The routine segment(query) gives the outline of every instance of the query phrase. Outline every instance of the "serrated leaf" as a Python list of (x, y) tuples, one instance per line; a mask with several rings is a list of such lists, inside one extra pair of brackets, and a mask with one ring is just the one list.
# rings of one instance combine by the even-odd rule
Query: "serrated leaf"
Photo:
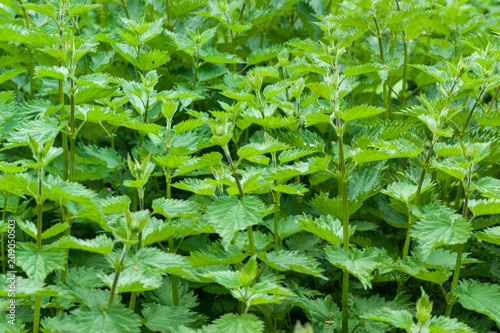
[(346, 269), (350, 273), (360, 280), (364, 287), (364, 288), (371, 287), (371, 280), (373, 280), (373, 276), (371, 274), (374, 270), (382, 266), (388, 258), (385, 252), (376, 248), (368, 248), (363, 250), (353, 249), (347, 250), (340, 247), (332, 247), (328, 246), (325, 250), (327, 260), (331, 262), (335, 266), (342, 269)]
[(114, 241), (105, 235), (100, 235), (95, 238), (87, 240), (85, 239), (79, 239), (75, 237), (71, 236), (64, 236), (60, 239), (49, 246), (56, 248), (71, 249), (76, 249), (96, 253), (107, 255), (113, 250), (114, 246)]
[(321, 278), (325, 280), (329, 280), (322, 274), (322, 269), (318, 268), (319, 264), (311, 257), (302, 252), (295, 251), (278, 250), (280, 251), (274, 251), (266, 254), (260, 253), (258, 254), (258, 258), (273, 268), (280, 271), (286, 271), (291, 270), (296, 272), (310, 275)]
[(496, 245), (500, 245), (500, 226), (498, 226), (494, 227), (488, 228), (480, 232), (477, 232), (473, 235), (477, 238), (482, 240)]
[(409, 311), (405, 310), (395, 310), (388, 307), (384, 307), (375, 311), (364, 317), (368, 319), (380, 321), (388, 323), (395, 327), (408, 330), (412, 327), (413, 323), (413, 315)]
[(170, 219), (180, 217), (188, 217), (199, 216), (200, 214), (199, 206), (195, 202), (183, 200), (174, 199), (158, 198), (153, 201), (152, 206), (154, 212), (162, 215)]
[[(411, 183), (407, 180), (400, 182), (395, 182), (391, 184), (384, 190), (381, 192), (391, 197), (407, 204), (413, 202), (417, 192), (418, 186)], [(425, 178), (420, 189), (420, 194), (425, 192), (434, 186), (430, 178)]]
[(10, 69), (12, 70), (8, 70), (0, 74), (0, 84), (1, 84), (7, 81), (16, 76), (25, 72), (25, 70), (19, 69)]
[(425, 257), (435, 248), (444, 245), (448, 245), (463, 244), (471, 237), (472, 227), (469, 221), (465, 219), (461, 215), (455, 214), (451, 214), (445, 210), (442, 213), (435, 214), (431, 214), (416, 222), (411, 231), (411, 236), (418, 240), (418, 245), (422, 250)]
[(465, 308), (486, 315), (496, 322), (500, 322), (500, 302), (495, 301), (500, 299), (500, 287), (498, 284), (482, 283), (476, 280), (461, 280), (453, 292), (454, 295), (458, 297), (460, 304)]
[(200, 58), (206, 61), (206, 62), (218, 64), (234, 64), (243, 63), (243, 59), (239, 58), (238, 56), (227, 53), (221, 53), (216, 50), (212, 48), (208, 48), (206, 49), (202, 49), (200, 52)]
[(244, 259), (248, 257), (248, 254), (241, 252), (240, 248), (236, 246), (230, 245), (226, 250), (219, 242), (215, 242), (205, 249), (199, 251), (191, 252), (190, 256), (186, 259), (192, 264), (193, 267), (203, 267), (208, 266), (219, 265), (238, 264), (244, 261)]
[(182, 306), (176, 306), (176, 307), (157, 304), (152, 304), (149, 306), (144, 308), (142, 311), (145, 321), (145, 326), (149, 329), (156, 332), (172, 333), (179, 332), (179, 326), (192, 326), (196, 320), (196, 315), (187, 308)]
[(154, 273), (165, 272), (174, 273), (172, 274), (179, 273), (185, 275), (189, 275), (191, 266), (187, 260), (184, 257), (177, 254), (167, 253), (158, 248), (148, 247), (143, 247), (135, 255), (137, 266), (143, 267), (146, 270)]
[(83, 307), (79, 308), (73, 311), (70, 316), (74, 323), (74, 330), (79, 331), (115, 333), (140, 333), (141, 320), (139, 316), (131, 310), (125, 307), (121, 304), (113, 304), (105, 309), (102, 307), (91, 307), (93, 308)]
[(373, 72), (386, 69), (386, 65), (382, 65), (377, 63), (365, 63), (367, 64), (363, 64), (355, 66), (351, 66), (344, 70), (343, 73), (346, 77), (359, 75)]
[(264, 333), (264, 323), (258, 319), (255, 315), (251, 314), (244, 314), (240, 316), (230, 313), (231, 314), (226, 314), (219, 318), (213, 321), (212, 325), (208, 326), (206, 329), (206, 333), (218, 333), (222, 332), (241, 333)]
[[(298, 224), (303, 230), (311, 233), (325, 240), (331, 244), (337, 246), (342, 245), (343, 237), (343, 230), (342, 225), (339, 219), (331, 217), (330, 214), (326, 216), (321, 216), (315, 219), (311, 219), (305, 216), (301, 216), (298, 220)], [(350, 228), (350, 237), (354, 230)]]
[(75, 95), (75, 104), (77, 105), (94, 101), (102, 98), (113, 97), (117, 93), (118, 89), (116, 88), (107, 88), (89, 87), (85, 87), (78, 90)]
[(476, 216), (499, 214), (500, 214), (500, 199), (485, 199), (481, 200), (469, 200), (469, 208), (472, 213)]
[(473, 187), (477, 189), (481, 193), (489, 198), (500, 199), (500, 180), (498, 179), (493, 178), (489, 177), (484, 177), (475, 182), (472, 183)]
[(369, 105), (359, 105), (352, 107), (348, 108), (343, 111), (337, 113), (336, 115), (343, 120), (347, 122), (374, 116), (385, 112), (385, 109), (381, 107), (377, 107)]
[[(332, 216), (338, 219), (342, 219), (343, 217), (342, 198), (339, 196), (333, 198), (329, 198), (328, 193), (322, 192), (316, 195), (311, 201), (314, 206), (323, 212)], [(351, 217), (356, 211), (358, 211), (361, 207), (363, 203), (355, 200), (348, 200), (348, 212)]]
[(184, 174), (213, 165), (219, 165), (222, 159), (222, 155), (217, 152), (212, 152), (203, 155), (203, 156), (191, 159), (187, 161), (182, 166), (178, 168), (174, 174), (174, 176), (178, 176)]
[(451, 275), (452, 274), (450, 270), (440, 270), (430, 271), (425, 267), (423, 263), (413, 256), (408, 256), (405, 261), (399, 260), (392, 263), (388, 268), (400, 271), (410, 275), (420, 280), (427, 281), (441, 285), (448, 280)]
[[(117, 285), (116, 289), (117, 293), (133, 292), (146, 291), (153, 290), (161, 286), (162, 282), (161, 275), (144, 270), (143, 268), (136, 265), (136, 269), (130, 267), (122, 271), (119, 276)], [(106, 275), (102, 274), (100, 277), (105, 284), (110, 288), (112, 287), (115, 276), (115, 273), (110, 275)]]
[(52, 67), (46, 67), (39, 66), (35, 68), (36, 77), (49, 77), (54, 78), (60, 80), (65, 80), (68, 76), (69, 72), (67, 68), (65, 67), (54, 66)]
[(267, 142), (263, 143), (251, 143), (244, 146), (239, 149), (237, 153), (242, 159), (246, 159), (254, 156), (261, 155), (273, 152), (284, 150), (288, 148), (288, 145), (278, 142)]
[(207, 221), (216, 231), (221, 236), (223, 245), (226, 250), (238, 231), (245, 229), (261, 222), (265, 208), (263, 202), (258, 198), (251, 196), (245, 196), (240, 200), (234, 196), (219, 198), (207, 207)]
[(35, 243), (20, 243), (17, 246), (16, 255), (17, 263), (26, 273), (29, 278), (39, 282), (43, 282), (49, 273), (57, 269), (64, 269), (65, 264), (67, 261), (67, 253), (60, 249), (45, 247), (38, 249)]
[(179, 182), (172, 184), (172, 187), (192, 192), (196, 194), (203, 195), (207, 195), (211, 196), (215, 194), (216, 186), (203, 181), (204, 180), (189, 178), (187, 178)]

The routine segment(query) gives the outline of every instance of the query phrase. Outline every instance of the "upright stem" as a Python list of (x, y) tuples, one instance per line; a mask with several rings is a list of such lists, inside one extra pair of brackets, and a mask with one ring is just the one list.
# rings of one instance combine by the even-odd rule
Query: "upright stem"
[(479, 96), (472, 108), (468, 115), (468, 116), (461, 132), (461, 136), (463, 136), (464, 135), (471, 118), (475, 110), (475, 109), (480, 102), (483, 96), (484, 92), (485, 89), (483, 87), (480, 92)]
[[(141, 187), (138, 192), (139, 200), (139, 209), (141, 212), (144, 208), (144, 191), (143, 187)], [(129, 309), (133, 311), (135, 311), (135, 305), (137, 297), (137, 292), (132, 292), (130, 301), (129, 305)], [(138, 240), (137, 251), (138, 251), (143, 247), (142, 240), (142, 231), (141, 231), (138, 236)]]
[[(343, 235), (343, 246), (345, 250), (349, 251), (349, 216), (348, 209), (347, 186), (347, 178), (345, 161), (343, 139), (343, 133), (339, 133), (338, 137), (339, 147), (339, 160), (341, 177), (339, 187), (341, 191), (342, 203), (342, 213)], [(349, 333), (348, 326), (348, 317), (349, 319), (348, 307), (349, 273), (345, 268), (343, 272), (342, 301), (342, 333)], [(338, 127), (340, 125), (340, 119), (337, 118)]]
[[(63, 152), (62, 155), (63, 164), (62, 168), (63, 172), (63, 179), (64, 181), (68, 180), (68, 150), (67, 135), (65, 131), (62, 131), (61, 134)], [(65, 106), (63, 86), (63, 81), (59, 79), (59, 102), (61, 107), (60, 111), (60, 115), (61, 119), (65, 118), (66, 114), (65, 110)], [(61, 61), (59, 61), (59, 65), (61, 65)]]
[(498, 95), (500, 88), (500, 86), (498, 86), (495, 91), (490, 103), (487, 110), (486, 109), (485, 115), (489, 115), (489, 111), (490, 112), (495, 101)]
[(280, 249), (280, 243), (279, 230), (280, 210), (280, 195), (278, 192), (274, 193), (273, 193), (275, 209), (277, 210), (274, 213), (274, 231), (275, 245), (274, 250), (277, 251)]
[(406, 32), (405, 29), (402, 33), (403, 45), (403, 53), (404, 57), (403, 68), (403, 80), (402, 84), (401, 101), (403, 103), (405, 103), (407, 86), (407, 76), (408, 56), (408, 47), (406, 39)]
[[(43, 207), (42, 192), (42, 186), (43, 168), (38, 170), (38, 189), (37, 206), (38, 210), (37, 217), (37, 251), (39, 252), (42, 247), (42, 216), (43, 212), (42, 207)], [(41, 296), (37, 295), (35, 298), (35, 307), (33, 327), (33, 332), (38, 333), (39, 331), (40, 318), (41, 304)]]
[(40, 318), (41, 306), (41, 296), (37, 295), (36, 294), (35, 301), (35, 309), (33, 327), (33, 333), (38, 333), (39, 331)]
[[(381, 35), (378, 23), (374, 12), (372, 16), (374, 21), (377, 33), (377, 37), (379, 49), (379, 54), (381, 61), (381, 62), (385, 64), (382, 39), (381, 40)], [(388, 117), (389, 113), (388, 109), (389, 109), (388, 103), (388, 99), (387, 95), (388, 95), (386, 83), (384, 81), (383, 84), (383, 100), (384, 106), (386, 109), (386, 117)]]
[(170, 10), (170, 5), (169, 0), (165, 0), (166, 7), (167, 21), (168, 26), (170, 26), (171, 17)]
[[(408, 55), (408, 51), (406, 37), (406, 29), (404, 29), (401, 33), (403, 44), (404, 49), (403, 50), (404, 60), (403, 67), (402, 90), (400, 98), (401, 96), (401, 103), (405, 103), (405, 95), (407, 87), (407, 73)], [(401, 11), (400, 5), (398, 0), (396, 0), (397, 10)]]
[(71, 94), (70, 101), (71, 105), (70, 106), (70, 125), (71, 129), (70, 146), (70, 160), (69, 177), (69, 181), (72, 182), (74, 181), (75, 147), (76, 132), (75, 119), (75, 102), (74, 95), (75, 97), (74, 87), (74, 83), (73, 79), (70, 79), (70, 84), (71, 88), (70, 90)]
[(42, 246), (42, 216), (43, 212), (42, 207), (43, 207), (42, 188), (42, 184), (43, 170), (42, 168), (38, 170), (38, 188), (37, 209), (38, 209), (37, 216), (37, 250), (40, 251)]
[[(234, 178), (239, 192), (239, 196), (240, 200), (245, 196), (244, 191), (235, 166), (232, 160), (227, 144), (226, 145), (223, 149), (227, 159)], [(251, 256), (254, 256), (256, 252), (255, 247), (253, 234), (253, 230), (251, 226), (249, 226), (248, 228), (247, 226), (247, 231)]]
[[(433, 148), (437, 140), (437, 136), (434, 136), (433, 141), (426, 157), (425, 163), (424, 163), (417, 188), (415, 196), (413, 203), (417, 206), (420, 196), (422, 187), (425, 177), (429, 162), (433, 152)], [(403, 251), (402, 255), (402, 259), (405, 260), (409, 253), (409, 250), (411, 239), (410, 233), (412, 228), (413, 223), (415, 222), (414, 217), (411, 213), (409, 216), (409, 223)]]
[(108, 306), (110, 306), (113, 304), (116, 294), (117, 285), (119, 277), (120, 274), (122, 270), (122, 266), (128, 250), (128, 248), (126, 244), (124, 244), (122, 254), (119, 262), (118, 267), (116, 267), (115, 277), (114, 278), (110, 294), (110, 297), (108, 302)]
[[(127, 3), (123, 0), (122, 1), (122, 5), (124, 8), (127, 19), (131, 20), (129, 19), (131, 19), (127, 6)], [(167, 1), (169, 0), (165, 0)]]
[[(178, 284), (177, 276), (171, 275), (172, 291), (172, 296), (173, 306), (175, 307), (179, 306)], [(169, 246), (169, 250), (171, 253), (175, 253), (174, 239), (171, 235), (168, 240)]]
[[(451, 286), (449, 299), (447, 300), (447, 304), (445, 312), (445, 316), (450, 317), (452, 309), (455, 303), (452, 293), (457, 286), (460, 275), (461, 264), (462, 258), (463, 244), (458, 244), (456, 263), (454, 272)], [(468, 167), (468, 172), (467, 183), (465, 193), (464, 204), (462, 214), (463, 218), (467, 218), (468, 209), (468, 205), (472, 175), (472, 166)]]

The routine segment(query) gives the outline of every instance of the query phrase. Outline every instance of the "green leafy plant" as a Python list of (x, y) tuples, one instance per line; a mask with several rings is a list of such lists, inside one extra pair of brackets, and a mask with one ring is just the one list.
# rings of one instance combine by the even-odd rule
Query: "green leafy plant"
[[(318, 1), (314, 0), (183, 0), (145, 1), (37, 0), (33, 2), (6, 0), (0, 4), (0, 220), (2, 275), (0, 282), (1, 310), (9, 313), (15, 304), (15, 319), (4, 314), (0, 319), (0, 331), (11, 332), (322, 332), (494, 332), (500, 328), (499, 248), (500, 196), (499, 150), (500, 30), (495, 1), (399, 0)], [(11, 292), (14, 271), (16, 292)]]

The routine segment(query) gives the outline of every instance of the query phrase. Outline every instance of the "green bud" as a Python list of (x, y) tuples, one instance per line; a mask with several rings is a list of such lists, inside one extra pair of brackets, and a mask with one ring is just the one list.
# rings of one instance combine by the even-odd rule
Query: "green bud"
[(424, 288), (421, 288), (422, 292), (422, 297), (417, 301), (416, 305), (417, 311), (415, 315), (419, 322), (423, 324), (428, 321), (431, 317), (432, 316), (431, 314), (433, 305), (430, 301), (428, 296), (423, 289)]
[(177, 109), (179, 104), (178, 102), (170, 101), (165, 101), (162, 105), (162, 113), (167, 120), (167, 121), (171, 122), (174, 115)]

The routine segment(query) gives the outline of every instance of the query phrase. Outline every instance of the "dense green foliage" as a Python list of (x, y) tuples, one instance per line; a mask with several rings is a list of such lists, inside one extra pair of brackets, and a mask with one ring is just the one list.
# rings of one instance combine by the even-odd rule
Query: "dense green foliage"
[[(500, 329), (500, 108), (497, 101), (500, 84), (500, 14), (498, 1), (386, 0), (325, 1), (321, 0), (102, 0), (0, 0), (0, 187), (2, 276), (0, 282), (0, 332), (177, 332), (181, 333), (342, 332), (492, 332)], [(8, 323), (9, 283), (7, 271), (16, 271), (16, 324)], [(9, 250), (12, 228), (15, 219), (15, 265)]]

